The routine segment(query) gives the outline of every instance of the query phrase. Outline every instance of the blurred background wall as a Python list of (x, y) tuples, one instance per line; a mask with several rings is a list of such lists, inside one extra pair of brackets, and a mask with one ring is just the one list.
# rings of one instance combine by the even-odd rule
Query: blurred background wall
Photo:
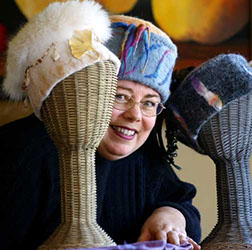
[[(120, 13), (139, 17), (153, 22), (168, 34), (178, 47), (179, 54), (175, 69), (180, 69), (192, 66), (197, 66), (209, 59), (221, 53), (238, 53), (244, 56), (248, 61), (251, 60), (251, 27), (250, 23), (251, 4), (249, 0), (157, 0), (96, 0), (112, 13)], [(202, 217), (203, 239), (207, 236), (217, 222), (217, 209), (216, 192), (215, 167), (212, 161), (206, 156), (200, 155), (184, 145), (179, 144), (178, 156), (175, 160), (176, 164), (182, 167), (182, 170), (176, 171), (180, 178), (193, 184), (197, 187), (198, 193), (194, 203), (200, 210)], [(0, 2), (0, 88), (4, 73), (5, 59), (7, 44), (7, 40), (11, 38), (17, 31), (21, 25), (34, 15), (38, 13), (54, 0), (9, 0)], [(31, 107), (25, 108), (23, 103), (14, 103), (9, 101), (0, 90), (0, 126), (17, 119), (19, 119), (32, 113)]]

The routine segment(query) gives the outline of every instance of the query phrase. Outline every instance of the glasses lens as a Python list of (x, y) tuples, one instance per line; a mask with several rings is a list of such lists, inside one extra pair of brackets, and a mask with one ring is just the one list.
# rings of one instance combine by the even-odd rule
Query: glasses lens
[(157, 115), (158, 115), (163, 111), (164, 107), (160, 102), (157, 107), (156, 114)]
[(142, 103), (141, 108), (143, 115), (148, 116), (146, 117), (151, 117), (159, 115), (162, 111), (164, 107), (163, 106), (161, 103), (156, 103), (148, 102), (148, 105), (145, 105), (145, 103)]
[(134, 105), (134, 101), (130, 96), (121, 94), (116, 94), (115, 98), (114, 107), (114, 108), (119, 110), (123, 110), (125, 111), (129, 109)]

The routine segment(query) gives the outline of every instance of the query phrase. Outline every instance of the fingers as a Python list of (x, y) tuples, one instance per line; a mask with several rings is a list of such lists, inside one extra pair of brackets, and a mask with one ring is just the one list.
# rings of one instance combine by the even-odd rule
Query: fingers
[(169, 231), (167, 234), (167, 242), (168, 242), (175, 245), (180, 245), (180, 239), (178, 233), (174, 231)]
[(180, 244), (183, 244), (188, 243), (188, 237), (184, 235), (180, 234), (179, 237)]
[(175, 230), (170, 231), (162, 230), (156, 231), (155, 233), (150, 231), (146, 229), (144, 229), (139, 237), (137, 241), (140, 242), (148, 241), (153, 240), (162, 240), (169, 243), (176, 245), (180, 245), (182, 244), (189, 243), (192, 245), (192, 249), (195, 250), (200, 250), (201, 248), (195, 241), (186, 235), (186, 233), (177, 231)]
[(140, 233), (142, 234), (140, 235), (137, 241), (139, 242), (150, 241), (151, 239), (151, 235), (149, 231), (148, 230), (144, 230)]
[(167, 240), (167, 236), (165, 231), (163, 230), (161, 230), (157, 232), (156, 235), (156, 239), (158, 240), (162, 240), (166, 242)]
[(169, 243), (176, 245), (180, 245), (182, 244), (189, 243), (192, 245), (192, 249), (195, 250), (200, 250), (201, 248), (194, 240), (188, 237), (187, 236), (185, 233), (181, 233), (177, 231), (170, 231), (166, 232), (165, 230), (160, 230), (157, 232), (156, 233), (154, 238), (157, 240), (162, 240)]
[(200, 250), (201, 248), (201, 246), (197, 244), (194, 240), (188, 237), (187, 238), (187, 242), (191, 243), (193, 247), (194, 250)]

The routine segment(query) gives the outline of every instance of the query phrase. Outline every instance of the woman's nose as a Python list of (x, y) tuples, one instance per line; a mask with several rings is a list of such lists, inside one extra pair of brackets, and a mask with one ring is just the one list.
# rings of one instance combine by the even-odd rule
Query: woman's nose
[(142, 115), (140, 103), (136, 103), (136, 101), (133, 106), (129, 109), (126, 111), (124, 111), (124, 117), (128, 119), (130, 119), (134, 121), (140, 121), (142, 117)]

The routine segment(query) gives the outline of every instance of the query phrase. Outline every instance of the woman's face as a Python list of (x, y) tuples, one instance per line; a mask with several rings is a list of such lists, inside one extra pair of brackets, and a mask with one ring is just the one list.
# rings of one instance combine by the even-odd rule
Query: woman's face
[[(147, 117), (142, 114), (139, 104), (135, 104), (133, 107), (125, 111), (113, 109), (112, 115), (109, 127), (98, 148), (98, 151), (100, 155), (109, 160), (117, 160), (125, 157), (129, 155), (138, 149), (147, 139), (156, 122), (156, 116), (152, 117)], [(125, 80), (118, 80), (117, 96), (126, 95), (131, 97), (138, 103), (145, 101), (149, 101), (151, 102), (158, 103), (161, 101), (159, 93), (151, 88), (139, 83), (134, 82)]]

